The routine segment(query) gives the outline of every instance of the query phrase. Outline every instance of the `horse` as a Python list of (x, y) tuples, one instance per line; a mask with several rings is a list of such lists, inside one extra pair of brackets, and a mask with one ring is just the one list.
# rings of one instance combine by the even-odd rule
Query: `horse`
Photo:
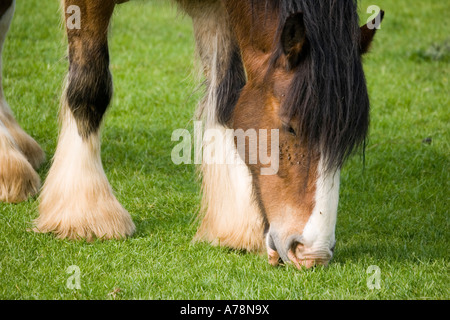
[[(260, 141), (274, 147), (268, 156), (268, 163), (259, 157), (253, 162), (246, 160), (252, 151), (247, 146), (239, 151), (236, 144), (236, 136), (224, 134), (220, 142), (211, 147), (216, 150), (227, 147), (234, 151), (237, 161), (230, 164), (202, 163), (202, 201), (199, 216), (200, 223), (194, 240), (252, 252), (267, 252), (269, 264), (292, 263), (298, 268), (328, 265), (333, 255), (336, 241), (335, 232), (339, 195), (340, 173), (343, 164), (355, 150), (364, 149), (369, 123), (369, 100), (361, 56), (368, 52), (376, 31), (367, 24), (360, 27), (356, 0), (324, 0), (320, 2), (305, 0), (175, 0), (179, 9), (192, 19), (196, 52), (204, 76), (205, 96), (199, 101), (197, 115), (207, 128), (223, 133), (227, 130), (276, 130), (277, 138), (259, 137)], [(5, 99), (0, 85), (0, 201), (17, 203), (39, 193), (39, 216), (34, 222), (34, 231), (53, 234), (58, 238), (94, 240), (122, 239), (133, 235), (135, 226), (129, 213), (117, 200), (104, 172), (100, 152), (100, 125), (111, 100), (113, 85), (109, 67), (108, 30), (114, 7), (129, 0), (62, 0), (65, 22), (71, 17), (72, 8), (77, 8), (81, 19), (78, 27), (66, 24), (69, 66), (60, 106), (60, 126), (57, 146), (49, 172), (42, 187), (36, 170), (45, 160), (45, 155), (36, 141), (21, 129)], [(0, 50), (3, 44), (14, 13), (15, 0), (1, 0), (0, 5)], [(278, 162), (277, 170), (269, 174), (261, 174), (273, 162)]]

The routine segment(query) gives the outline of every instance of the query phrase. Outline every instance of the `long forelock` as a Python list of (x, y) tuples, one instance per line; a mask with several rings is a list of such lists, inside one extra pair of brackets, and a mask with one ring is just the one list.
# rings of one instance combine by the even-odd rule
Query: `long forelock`
[[(327, 168), (340, 168), (352, 152), (359, 147), (364, 146), (369, 123), (369, 103), (365, 79), (359, 51), (360, 28), (358, 23), (357, 6), (356, 0), (335, 0), (323, 1), (297, 0), (282, 0), (279, 6), (280, 18), (280, 29), (290, 14), (302, 11), (308, 44), (303, 60), (297, 68), (288, 94), (282, 108), (282, 112), (289, 117), (298, 119), (298, 134), (301, 139), (308, 144), (309, 150), (317, 150), (322, 154)], [(279, 48), (274, 52), (275, 58), (282, 52)]]

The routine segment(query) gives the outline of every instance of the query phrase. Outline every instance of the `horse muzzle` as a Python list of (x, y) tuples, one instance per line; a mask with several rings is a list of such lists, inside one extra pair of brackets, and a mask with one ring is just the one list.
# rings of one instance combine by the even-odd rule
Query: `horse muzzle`
[(303, 267), (308, 269), (318, 265), (327, 266), (333, 255), (335, 242), (330, 249), (327, 244), (308, 246), (303, 236), (301, 235), (292, 235), (284, 238), (280, 236), (280, 234), (270, 229), (266, 236), (266, 241), (268, 257), (268, 260), (271, 265), (275, 266), (279, 264), (280, 260), (285, 263), (292, 263), (299, 269), (303, 268)]

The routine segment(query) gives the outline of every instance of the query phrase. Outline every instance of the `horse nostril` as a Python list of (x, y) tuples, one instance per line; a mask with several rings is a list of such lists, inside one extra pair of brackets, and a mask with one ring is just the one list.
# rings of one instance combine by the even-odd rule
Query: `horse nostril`
[(288, 238), (286, 242), (287, 244), (287, 251), (292, 251), (297, 256), (299, 256), (303, 250), (304, 246), (303, 241), (303, 237), (304, 236), (296, 234), (298, 235), (292, 235), (289, 237)]

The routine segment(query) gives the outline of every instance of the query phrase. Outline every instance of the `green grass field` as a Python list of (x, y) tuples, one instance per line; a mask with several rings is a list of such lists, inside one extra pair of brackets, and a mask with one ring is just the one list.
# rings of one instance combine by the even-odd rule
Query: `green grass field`
[[(58, 240), (49, 234), (37, 234), (26, 231), (38, 214), (36, 197), (17, 205), (0, 203), (0, 299), (378, 299), (450, 299), (449, 267), (450, 241), (449, 227), (450, 57), (450, 5), (448, 1), (379, 0), (374, 3), (366, 0), (360, 4), (362, 22), (369, 18), (366, 7), (375, 3), (387, 12), (371, 52), (365, 59), (365, 69), (372, 103), (370, 136), (364, 169), (361, 157), (355, 156), (345, 166), (342, 173), (335, 256), (328, 268), (298, 271), (292, 266), (271, 267), (264, 256), (190, 242), (196, 230), (195, 218), (200, 199), (199, 186), (194, 165), (175, 166), (171, 160), (171, 132), (178, 128), (193, 129), (192, 116), (199, 96), (193, 76), (193, 37), (190, 19), (177, 14), (175, 7), (165, 2), (140, 1), (121, 5), (115, 13), (110, 37), (111, 67), (115, 84), (114, 100), (104, 122), (102, 156), (106, 173), (118, 199), (131, 214), (137, 228), (136, 234), (127, 240), (88, 243)], [(63, 79), (68, 66), (65, 56), (66, 48), (58, 1), (17, 1), (16, 14), (4, 49), (3, 68), (5, 94), (20, 123), (43, 147), (49, 159), (38, 172), (44, 180), (50, 166), (50, 160), (56, 148), (58, 106)], [(66, 284), (71, 275), (66, 270), (73, 265), (79, 266), (81, 289), (72, 289)], [(367, 282), (373, 274), (365, 272), (372, 264), (379, 267), (380, 289), (369, 288)]]

